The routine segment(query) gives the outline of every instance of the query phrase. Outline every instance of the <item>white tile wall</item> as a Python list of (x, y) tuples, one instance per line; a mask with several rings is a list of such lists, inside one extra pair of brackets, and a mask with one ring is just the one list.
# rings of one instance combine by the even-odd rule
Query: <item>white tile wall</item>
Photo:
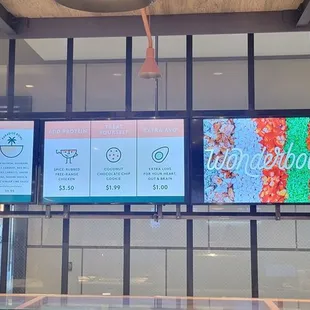
[[(275, 213), (275, 206), (273, 205), (258, 205), (257, 208), (257, 212), (271, 212)], [(281, 205), (280, 208), (281, 213), (290, 212), (295, 212), (296, 206), (294, 205)]]
[[(61, 245), (62, 241), (62, 225), (63, 221), (59, 218), (44, 219), (38, 218), (29, 218), (28, 221), (28, 245)], [(39, 211), (46, 210), (41, 206), (35, 206), (31, 206), (31, 211)], [(62, 206), (52, 206), (52, 210), (57, 211), (62, 210)]]
[(107, 220), (99, 219), (72, 219), (70, 223), (70, 245), (73, 246), (123, 246), (123, 220), (105, 219)]
[(207, 220), (195, 220), (193, 224), (193, 243), (194, 247), (207, 247), (210, 245), (209, 242), (209, 221)]
[[(27, 234), (28, 241), (28, 245), (41, 245), (42, 243), (42, 221), (44, 221), (40, 218), (31, 218), (29, 219), (28, 220), (28, 236)], [(42, 206), (37, 206), (33, 205), (35, 206), (31, 206), (30, 211), (42, 211)]]
[(210, 247), (222, 247), (226, 248), (235, 247), (244, 247), (246, 248), (250, 247), (250, 226), (249, 221), (210, 221)]
[(163, 219), (156, 222), (150, 219), (151, 220), (131, 220), (131, 246), (158, 246), (177, 247), (186, 246), (186, 220), (167, 220)]
[(295, 248), (296, 246), (295, 221), (291, 221), (287, 220), (279, 221), (272, 220), (268, 221), (267, 220), (257, 221), (258, 233), (258, 248)]
[(297, 221), (297, 243), (299, 248), (305, 248), (310, 249), (310, 238), (309, 234), (310, 230), (310, 222), (308, 221)]
[(62, 243), (63, 222), (63, 220), (58, 218), (59, 219), (55, 219), (51, 218), (53, 219), (43, 219), (43, 225), (42, 244), (45, 245), (61, 245)]

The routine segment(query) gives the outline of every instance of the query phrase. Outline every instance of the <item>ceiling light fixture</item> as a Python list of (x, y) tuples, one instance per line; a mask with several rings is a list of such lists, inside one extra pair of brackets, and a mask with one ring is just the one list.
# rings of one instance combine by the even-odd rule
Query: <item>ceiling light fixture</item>
[(221, 72), (214, 72), (213, 75), (218, 76), (223, 75), (223, 73)]
[(25, 87), (28, 88), (34, 88), (34, 85), (30, 84), (26, 84)]
[(136, 10), (147, 7), (154, 0), (54, 0), (58, 3), (69, 8), (78, 10), (83, 11), (100, 13), (119, 12), (123, 12)]
[(113, 76), (118, 77), (120, 77), (124, 75), (121, 73), (114, 73)]
[(146, 58), (139, 72), (139, 76), (142, 78), (149, 79), (156, 79), (161, 77), (161, 74), (158, 65), (155, 60), (155, 51), (153, 47), (153, 42), (150, 29), (150, 25), (147, 18), (146, 9), (144, 8), (142, 9), (141, 10), (141, 14), (145, 30), (148, 40), (148, 47), (146, 51)]

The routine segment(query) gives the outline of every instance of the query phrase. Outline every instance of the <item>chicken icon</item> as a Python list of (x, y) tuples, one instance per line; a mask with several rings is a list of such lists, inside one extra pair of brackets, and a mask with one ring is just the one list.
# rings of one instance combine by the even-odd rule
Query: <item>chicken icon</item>
[(60, 150), (56, 150), (56, 154), (59, 154), (63, 156), (66, 160), (66, 164), (72, 164), (72, 160), (73, 158), (78, 156), (77, 149), (64, 149)]
[(158, 148), (153, 151), (152, 154), (152, 158), (154, 162), (158, 163), (162, 163), (167, 157), (169, 153), (169, 148), (167, 146), (163, 146), (163, 147)]

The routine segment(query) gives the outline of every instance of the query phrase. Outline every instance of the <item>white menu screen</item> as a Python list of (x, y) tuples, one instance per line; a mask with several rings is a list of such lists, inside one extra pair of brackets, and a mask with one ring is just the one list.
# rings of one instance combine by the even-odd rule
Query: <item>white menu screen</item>
[(97, 121), (73, 121), (45, 122), (43, 199), (43, 203), (184, 203), (184, 120), (151, 120), (119, 120)]
[(34, 128), (34, 121), (4, 121), (0, 123), (0, 203), (28, 203), (32, 202), (32, 187), (33, 165)]

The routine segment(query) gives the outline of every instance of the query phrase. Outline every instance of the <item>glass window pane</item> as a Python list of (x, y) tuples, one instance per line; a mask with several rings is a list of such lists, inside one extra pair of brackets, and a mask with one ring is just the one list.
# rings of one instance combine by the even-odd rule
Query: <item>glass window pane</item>
[[(136, 295), (150, 296), (155, 295), (174, 295), (186, 296), (186, 220), (181, 220), (159, 219), (158, 221), (144, 219), (142, 220), (131, 220), (131, 294)], [(153, 206), (135, 205), (130, 207), (132, 211), (148, 211), (153, 212)], [(163, 212), (175, 212), (175, 206), (163, 206)], [(182, 206), (182, 211), (184, 211), (185, 206)]]
[(185, 249), (183, 250), (167, 250), (167, 260), (166, 264), (167, 272), (167, 281), (166, 285), (167, 289), (166, 295), (171, 296), (186, 296), (186, 281), (187, 277), (186, 269), (187, 253)]
[[(133, 111), (155, 111), (155, 99), (158, 93), (158, 110), (165, 110), (167, 105), (166, 90), (166, 63), (158, 61), (158, 63), (162, 77), (156, 81), (153, 79), (144, 79), (139, 77), (139, 72), (143, 63), (145, 59), (147, 46), (148, 46), (147, 38), (143, 36), (144, 37), (133, 37), (133, 55), (132, 78), (132, 107)], [(155, 37), (153, 37), (153, 45), (156, 50), (156, 44)], [(160, 42), (157, 47), (160, 48)]]
[(193, 69), (193, 106), (195, 110), (224, 110), (247, 109), (248, 105), (248, 101), (247, 97), (248, 93), (247, 81), (248, 77), (247, 64), (247, 36), (242, 33), (237, 35), (197, 35), (193, 37), (193, 54), (194, 58)]
[(5, 39), (0, 39), (0, 113), (6, 112), (7, 110), (7, 99), (6, 95), (7, 79), (7, 70), (9, 51), (9, 40)]
[(258, 222), (258, 244), (259, 250), (258, 254), (259, 262), (259, 283), (260, 297), (267, 298), (308, 298), (310, 285), (309, 278), (309, 260), (310, 256), (308, 239), (309, 221), (280, 220), (282, 221), (262, 221)]
[(165, 250), (161, 249), (142, 249), (131, 249), (131, 285), (130, 289), (131, 295), (146, 296), (165, 296), (166, 279), (165, 268), (166, 256), (167, 254)]
[(159, 42), (158, 47), (159, 62), (165, 64), (166, 68), (162, 73), (166, 75), (162, 77), (165, 85), (164, 87), (165, 89), (166, 97), (164, 100), (164, 105), (160, 109), (167, 110), (186, 110), (186, 36), (159, 36), (158, 39)]
[(256, 109), (308, 109), (310, 106), (309, 102), (310, 92), (308, 84), (304, 82), (310, 79), (310, 61), (308, 56), (310, 53), (310, 39), (309, 32), (300, 32), (298, 33), (273, 33), (255, 34), (255, 81)]
[[(62, 219), (58, 218), (44, 219), (46, 218), (18, 218), (10, 220), (9, 248), (8, 269), (8, 292), (19, 293), (47, 293), (51, 292), (56, 293), (60, 293), (60, 288), (62, 232)], [(17, 211), (24, 211), (28, 209), (25, 205), (15, 205), (12, 210)], [(42, 211), (44, 207), (33, 205), (28, 207), (30, 211)], [(53, 206), (53, 210), (61, 211), (63, 206)]]
[[(133, 111), (155, 111), (155, 106), (156, 82), (154, 79), (144, 79), (139, 76), (139, 72), (143, 62), (139, 62), (133, 63), (132, 70), (132, 103)], [(159, 110), (164, 110), (166, 106), (166, 90), (165, 86), (166, 66), (164, 63), (159, 63), (159, 66), (162, 76), (158, 81), (158, 106)]]
[(166, 63), (166, 76), (167, 74), (166, 89), (167, 94), (166, 97), (166, 105), (165, 110), (185, 110), (186, 108), (186, 61), (178, 62), (170, 61)]
[(79, 295), (83, 293), (82, 289), (83, 281), (83, 263), (82, 261), (83, 249), (70, 249), (69, 252), (69, 265), (71, 266), (71, 270), (68, 274), (68, 293), (72, 295)]
[(61, 286), (61, 248), (28, 248), (27, 251), (26, 288), (26, 293), (31, 294), (31, 293), (40, 294), (59, 294)]
[[(120, 219), (71, 218), (70, 223), (70, 248), (70, 256), (69, 260), (71, 269), (69, 273), (69, 294), (80, 294), (103, 295), (101, 294), (121, 295), (123, 287), (122, 279), (123, 257), (123, 229), (124, 221)], [(99, 205), (78, 205), (69, 207), (72, 212), (82, 212), (92, 211), (96, 212), (113, 211), (117, 212), (124, 210), (124, 206), (120, 205), (109, 206)]]
[(310, 281), (309, 280), (309, 270), (310, 252), (305, 252), (273, 251), (259, 251), (259, 296), (262, 298), (292, 298), (296, 299), (300, 298), (307, 299), (309, 298)]
[(16, 41), (16, 57), (15, 80), (15, 112), (60, 112), (65, 111), (66, 95), (66, 59), (67, 43), (66, 39), (34, 39), (24, 40), (20, 39)]
[(250, 261), (250, 251), (236, 251), (218, 250), (214, 251), (194, 250), (194, 296), (231, 297), (251, 297), (251, 284)]
[(76, 38), (74, 41), (74, 98), (73, 111), (125, 111), (125, 80), (126, 66), (125, 62), (126, 54), (126, 37), (116, 38)]
[[(28, 242), (28, 246), (35, 245), (42, 245), (42, 235), (43, 219), (41, 218), (29, 218), (28, 221), (28, 232), (27, 236)], [(31, 205), (33, 206), (29, 206), (29, 211), (41, 211), (43, 210), (42, 206), (36, 205)]]
[(122, 295), (123, 285), (123, 250), (119, 249), (84, 249), (83, 252), (82, 268), (81, 281), (82, 279), (81, 290), (82, 294), (101, 295), (115, 295), (119, 296)]

